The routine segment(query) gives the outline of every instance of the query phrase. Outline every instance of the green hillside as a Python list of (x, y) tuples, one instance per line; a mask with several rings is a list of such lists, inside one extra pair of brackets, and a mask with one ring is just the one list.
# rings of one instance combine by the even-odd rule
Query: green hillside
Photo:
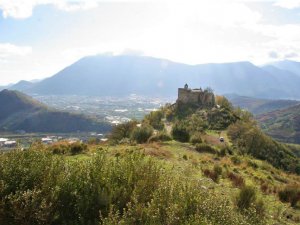
[(267, 113), (257, 116), (257, 119), (261, 125), (262, 128), (266, 133), (279, 140), (290, 143), (300, 143), (300, 105), (296, 105), (288, 108), (287, 109), (279, 110)]
[(82, 115), (58, 111), (50, 108), (28, 96), (18, 91), (13, 91), (3, 90), (0, 94), (0, 131), (9, 131), (13, 132), (19, 130), (23, 130), (27, 132), (66, 132), (89, 131), (109, 131), (111, 127), (108, 124), (99, 122), (91, 118), (86, 117)]
[(159, 225), (247, 225), (272, 225), (276, 224), (289, 225), (300, 224), (300, 169), (299, 158), (292, 152), (298, 152), (295, 148), (279, 143), (262, 133), (249, 113), (234, 109), (226, 98), (216, 96), (216, 106), (198, 107), (182, 104), (168, 105), (146, 116), (143, 121), (133, 121), (114, 127), (108, 142), (100, 144), (91, 139), (87, 145), (78, 143), (70, 144), (62, 142), (46, 146), (35, 142), (28, 151), (14, 151), (0, 155), (0, 224), (44, 224), (55, 225), (62, 224), (119, 225), (136, 224)]

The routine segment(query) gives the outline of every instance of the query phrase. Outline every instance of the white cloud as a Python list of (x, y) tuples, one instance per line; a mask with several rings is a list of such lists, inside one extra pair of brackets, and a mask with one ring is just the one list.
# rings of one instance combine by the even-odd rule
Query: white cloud
[(81, 1), (70, 1), (72, 2), (65, 0), (0, 0), (0, 9), (2, 10), (2, 14), (4, 18), (12, 17), (13, 18), (19, 19), (23, 19), (27, 18), (31, 16), (34, 8), (39, 5), (51, 4), (57, 7), (58, 9), (66, 11), (88, 10), (97, 7), (98, 5), (97, 1), (93, 0)]
[(64, 1), (57, 1), (57, 3), (55, 4), (58, 9), (70, 12), (74, 11), (83, 10), (87, 10), (95, 8), (99, 5), (98, 4), (96, 1), (89, 1), (72, 3)]
[(257, 12), (252, 10), (244, 4), (236, 1), (221, 0), (196, 0), (176, 1), (177, 0), (169, 2), (169, 12), (171, 12), (171, 21), (181, 21), (199, 23), (204, 23), (212, 25), (224, 26), (224, 27), (240, 25), (250, 24), (254, 24), (260, 21), (261, 18), (261, 14)]
[[(45, 39), (36, 36), (33, 42), (27, 42), (34, 47), (34, 51), (30, 57), (22, 57), (32, 51), (30, 47), (7, 44), (0, 45), (0, 74), (7, 73), (7, 81), (13, 77), (20, 79), (31, 79), (52, 75), (61, 69), (84, 56), (110, 52), (110, 54), (140, 54), (163, 58), (185, 63), (192, 64), (215, 62), (226, 62), (247, 60), (260, 65), (271, 60), (277, 60), (288, 58), (295, 60), (300, 60), (300, 55), (295, 53), (300, 52), (300, 24), (278, 24), (266, 21), (263, 17), (264, 10), (258, 10), (245, 3), (252, 0), (148, 0), (111, 0), (123, 3), (103, 4), (95, 10), (80, 14), (82, 18), (73, 23), (69, 23), (64, 32), (56, 32), (51, 38)], [(0, 8), (6, 1), (5, 17), (13, 17), (22, 18), (30, 16), (34, 7), (40, 4), (50, 4), (49, 0), (0, 0)], [(84, 1), (74, 0), (73, 4), (66, 0), (52, 0), (51, 4), (59, 9), (67, 11), (86, 10), (97, 6), (94, 1)], [(74, 15), (70, 12), (68, 19), (72, 19)], [(269, 6), (275, 8), (273, 0)], [(23, 6), (15, 3), (22, 2)], [(53, 21), (53, 28), (57, 25)], [(43, 43), (42, 48), (39, 43)], [(22, 6), (19, 10), (18, 6)]]
[(284, 8), (290, 9), (299, 8), (300, 6), (300, 0), (279, 0), (275, 2), (274, 5), (277, 6)]
[(0, 43), (0, 59), (5, 60), (8, 58), (18, 56), (26, 56), (32, 53), (32, 48), (28, 46), (18, 46), (8, 43)]
[[(133, 35), (126, 29), (124, 33), (110, 34), (113, 38), (96, 42), (86, 41), (83, 46), (69, 47), (63, 53), (63, 57), (70, 60), (75, 60), (86, 55), (92, 55), (105, 52), (113, 52), (113, 54), (118, 54), (122, 53), (127, 49), (136, 49), (141, 51), (146, 55), (166, 58), (176, 61), (194, 64), (200, 63), (238, 61), (245, 60), (251, 61), (258, 64), (264, 63), (270, 60), (275, 60), (269, 52), (278, 52), (278, 60), (291, 52), (298, 51), (300, 36), (300, 26), (296, 25), (283, 25), (279, 26), (262, 23), (262, 15), (258, 12), (248, 7), (243, 1), (213, 0), (208, 1), (200, 0), (186, 0), (184, 1), (175, 0), (169, 1), (160, 2), (163, 13), (163, 17), (159, 17), (159, 22), (155, 24), (154, 19), (151, 26), (145, 26)], [(95, 33), (89, 34), (100, 37), (105, 33), (110, 33), (110, 27), (114, 27), (114, 21), (110, 21), (110, 25), (106, 30), (99, 24), (99, 34)], [(117, 19), (124, 21), (124, 25), (128, 24), (132, 25), (132, 21), (121, 17)], [(156, 11), (156, 16), (160, 13)], [(87, 29), (85, 33), (90, 33)]]

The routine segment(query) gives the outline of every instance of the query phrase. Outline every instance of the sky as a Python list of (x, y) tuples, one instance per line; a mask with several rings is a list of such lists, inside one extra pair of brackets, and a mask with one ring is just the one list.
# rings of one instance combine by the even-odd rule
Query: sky
[(40, 79), (51, 76), (84, 56), (99, 54), (128, 54), (152, 56), (189, 64), (214, 63), (241, 61), (249, 61), (257, 65), (279, 60), (291, 60), (300, 61), (300, 0), (276, 0), (272, 1), (264, 0), (259, 1), (249, 0), (88, 0), (0, 0), (0, 85), (5, 85), (23, 80), (31, 80)]

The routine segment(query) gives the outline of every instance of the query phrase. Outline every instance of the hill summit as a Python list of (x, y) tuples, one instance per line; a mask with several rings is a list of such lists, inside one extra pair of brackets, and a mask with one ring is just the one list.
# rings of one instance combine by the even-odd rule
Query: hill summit
[(184, 88), (179, 88), (178, 91), (178, 95), (177, 104), (189, 104), (194, 105), (200, 107), (213, 107), (215, 104), (215, 98), (214, 94), (212, 90), (208, 88), (203, 91), (202, 88), (198, 89), (190, 89), (188, 86), (188, 84), (185, 84)]

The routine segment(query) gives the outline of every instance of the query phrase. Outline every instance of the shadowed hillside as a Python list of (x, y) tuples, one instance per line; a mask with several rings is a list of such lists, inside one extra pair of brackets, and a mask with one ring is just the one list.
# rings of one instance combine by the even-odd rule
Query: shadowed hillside
[(0, 130), (5, 131), (12, 131), (23, 130), (27, 132), (66, 132), (89, 131), (108, 131), (111, 127), (107, 124), (101, 123), (94, 120), (78, 114), (73, 114), (65, 112), (62, 112), (49, 108), (41, 103), (26, 95), (20, 92), (4, 90), (0, 94)]
[(274, 111), (257, 116), (257, 119), (260, 123), (263, 130), (270, 135), (275, 138), (282, 141), (287, 142), (296, 143), (300, 143), (300, 104), (293, 106), (286, 109), (285, 109)]
[(239, 107), (248, 111), (249, 111), (255, 115), (259, 114), (273, 111), (290, 107), (299, 104), (300, 102), (295, 100), (278, 100), (264, 99), (247, 97), (243, 96), (233, 95), (226, 95), (226, 96), (232, 103), (235, 107)]

